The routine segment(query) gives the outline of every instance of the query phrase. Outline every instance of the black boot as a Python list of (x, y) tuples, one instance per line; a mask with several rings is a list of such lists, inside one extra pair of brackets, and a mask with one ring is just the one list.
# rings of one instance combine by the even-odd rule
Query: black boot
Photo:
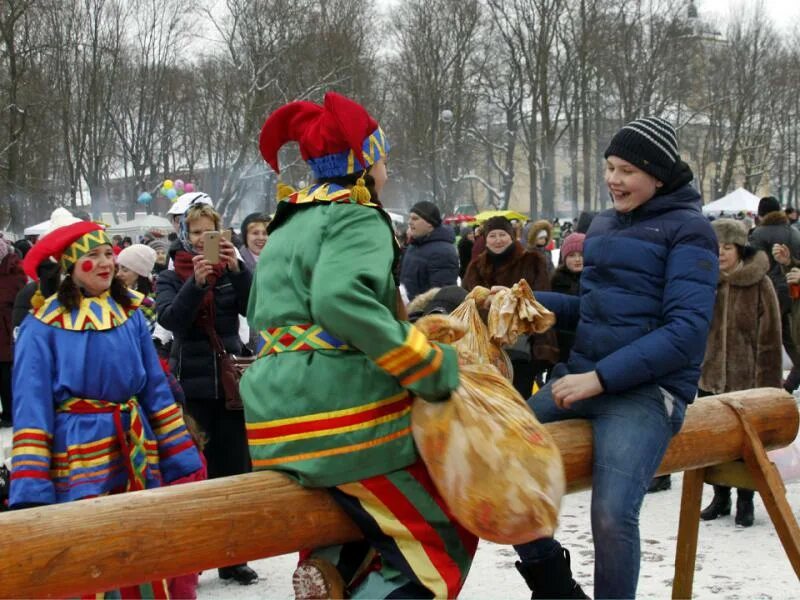
[(224, 567), (218, 569), (219, 577), (224, 580), (232, 579), (241, 585), (247, 585), (258, 582), (258, 574), (246, 564), (243, 564)]
[(737, 509), (735, 519), (735, 525), (743, 527), (749, 527), (753, 525), (754, 521), (754, 509), (753, 500), (754, 492), (751, 490), (737, 489)]
[(714, 485), (714, 496), (711, 502), (706, 508), (701, 511), (700, 515), (701, 519), (706, 521), (710, 520), (714, 520), (719, 516), (725, 516), (730, 515), (731, 509), (731, 496), (730, 487)]
[(589, 599), (572, 577), (570, 565), (570, 554), (565, 548), (559, 548), (556, 552), (545, 558), (535, 561), (516, 562), (515, 566), (525, 580), (532, 593), (531, 599)]
[(651, 482), (648, 488), (647, 493), (649, 493), (668, 490), (671, 489), (671, 475), (662, 475), (664, 476), (655, 477)]

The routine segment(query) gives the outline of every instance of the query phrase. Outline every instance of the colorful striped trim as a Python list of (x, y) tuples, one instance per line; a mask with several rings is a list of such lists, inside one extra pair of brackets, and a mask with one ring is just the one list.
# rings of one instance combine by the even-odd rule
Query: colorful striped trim
[(293, 194), (281, 201), (290, 204), (329, 203), (352, 204), (360, 204), (371, 207), (379, 207), (378, 203), (364, 202), (360, 203), (351, 198), (351, 190), (346, 188), (342, 188), (333, 184), (326, 183), (324, 184), (316, 184), (293, 193)]
[(26, 478), (39, 479), (49, 479), (51, 456), (52, 435), (41, 429), (28, 428), (15, 431), (13, 435), (12, 466), (12, 472), (11, 477), (12, 481)]
[(113, 242), (109, 235), (102, 228), (85, 234), (72, 243), (62, 254), (60, 261), (61, 268), (65, 270), (74, 265), (80, 258), (89, 253), (93, 249), (102, 245), (113, 245)]
[(427, 376), (438, 371), (443, 361), (443, 353), (440, 347), (430, 343), (422, 332), (412, 325), (409, 330), (405, 343), (382, 355), (375, 361), (378, 366), (399, 380), (400, 384), (407, 387)]
[[(356, 161), (356, 151), (350, 149), (335, 153), (307, 159), (306, 161), (314, 173), (316, 179), (321, 179), (329, 177), (335, 177), (362, 172), (365, 168), (360, 161)], [(390, 145), (386, 136), (382, 129), (379, 127), (363, 140), (361, 148), (361, 154), (364, 162), (367, 166), (371, 166), (380, 159), (386, 157), (390, 149)]]
[(248, 443), (252, 446), (272, 444), (328, 436), (360, 430), (397, 420), (410, 414), (412, 398), (406, 391), (394, 396), (354, 408), (259, 423), (250, 423), (246, 424)]
[(336, 350), (348, 351), (352, 349), (347, 344), (328, 333), (319, 326), (310, 323), (271, 328), (259, 332), (257, 354), (259, 358), (267, 355), (291, 351)]
[[(116, 441), (121, 453), (125, 458), (125, 464), (129, 475), (126, 485), (126, 491), (144, 490), (146, 486), (146, 473), (148, 466), (148, 454), (145, 441), (152, 445), (151, 450), (156, 447), (154, 442), (145, 439), (145, 431), (141, 417), (137, 398), (135, 396), (123, 403), (119, 403), (101, 400), (74, 398), (69, 399), (58, 407), (58, 412), (82, 414), (98, 414), (109, 413), (113, 414), (116, 433)], [(130, 413), (130, 423), (127, 429), (123, 426), (121, 416), (122, 411)], [(103, 462), (108, 462), (108, 455)], [(66, 474), (71, 471), (68, 467)], [(68, 460), (67, 465), (71, 467)]]
[(411, 426), (382, 437), (373, 439), (368, 441), (314, 452), (310, 452), (275, 458), (265, 459), (252, 459), (253, 468), (261, 468), (301, 461), (315, 459), (352, 453), (376, 447), (393, 441), (406, 436), (411, 435)]
[(68, 311), (59, 302), (56, 295), (49, 297), (41, 307), (33, 313), (34, 317), (43, 323), (57, 328), (74, 331), (96, 330), (101, 331), (112, 329), (126, 322), (132, 313), (140, 307), (144, 296), (132, 290), (127, 290), (132, 302), (130, 306), (126, 308), (120, 305), (106, 292), (96, 297), (83, 297), (78, 308)]

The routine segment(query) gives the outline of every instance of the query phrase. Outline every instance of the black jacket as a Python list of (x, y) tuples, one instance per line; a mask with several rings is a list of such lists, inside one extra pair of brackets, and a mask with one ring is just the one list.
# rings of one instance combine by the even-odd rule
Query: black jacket
[[(565, 265), (561, 265), (554, 272), (551, 279), (551, 283), (552, 291), (573, 296), (580, 296), (580, 272), (576, 273), (569, 270)], [(557, 341), (559, 349), (559, 362), (566, 363), (569, 357), (570, 351), (575, 341), (575, 329), (562, 326), (556, 323), (555, 328)]]
[(772, 245), (777, 244), (784, 244), (789, 247), (791, 258), (796, 261), (800, 258), (800, 231), (790, 226), (788, 218), (783, 211), (776, 211), (767, 214), (762, 218), (759, 226), (754, 229), (750, 235), (750, 243), (754, 248), (764, 251), (769, 259), (770, 267), (768, 274), (774, 286), (779, 302), (781, 314), (787, 314), (791, 309), (791, 301), (783, 267), (775, 261), (772, 255)]
[(459, 273), (459, 258), (454, 244), (456, 236), (450, 227), (438, 226), (431, 233), (423, 238), (416, 238), (412, 240), (405, 252), (401, 267), (400, 281), (405, 286), (409, 301), (434, 287), (443, 287), (457, 284)]
[[(183, 282), (174, 270), (161, 271), (157, 281), (156, 305), (159, 324), (172, 332), (174, 337), (170, 358), (170, 368), (183, 387), (186, 397), (192, 399), (204, 399), (223, 398), (216, 357), (206, 332), (194, 323), (208, 287), (198, 287), (192, 276)], [(246, 314), (251, 282), (251, 275), (240, 262), (240, 273), (225, 271), (214, 286), (215, 329), (227, 352), (240, 354), (243, 347), (238, 334), (239, 324), (238, 316)]]

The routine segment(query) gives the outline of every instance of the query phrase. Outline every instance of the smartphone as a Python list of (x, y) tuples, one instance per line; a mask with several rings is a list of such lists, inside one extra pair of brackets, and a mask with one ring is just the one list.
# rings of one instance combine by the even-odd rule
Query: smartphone
[(221, 232), (217, 231), (208, 231), (203, 233), (203, 256), (212, 264), (218, 264), (220, 261), (220, 239), (222, 236)]
[(221, 237), (225, 239), (226, 241), (230, 242), (232, 238), (232, 230), (230, 229), (226, 229), (221, 233)]

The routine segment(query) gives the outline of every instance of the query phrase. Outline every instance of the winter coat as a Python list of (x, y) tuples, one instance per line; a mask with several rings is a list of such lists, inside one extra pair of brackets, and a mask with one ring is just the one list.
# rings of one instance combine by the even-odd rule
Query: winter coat
[(682, 402), (690, 403), (694, 399), (713, 309), (718, 276), (718, 246), (714, 232), (701, 212), (701, 196), (688, 184), (672, 192), (655, 196), (629, 213), (619, 213), (613, 209), (602, 212), (593, 220), (584, 244), (584, 266), (579, 297), (543, 292), (537, 295), (538, 300), (555, 312), (561, 326), (576, 327), (576, 340), (566, 367), (570, 373), (597, 372), (606, 393), (614, 394), (654, 382)]
[(13, 332), (12, 312), (17, 294), (26, 285), (26, 277), (23, 271), (19, 257), (11, 250), (0, 263), (0, 362), (11, 362), (13, 358), (12, 350)]
[(745, 261), (740, 269), (730, 274), (720, 273), (714, 312), (704, 358), (699, 386), (702, 390), (716, 394), (759, 387), (781, 387), (782, 374), (781, 367), (782, 346), (781, 335), (781, 320), (777, 298), (772, 284), (768, 276), (769, 262), (766, 253), (760, 251)]
[(765, 252), (769, 261), (769, 275), (776, 292), (782, 314), (788, 313), (791, 309), (791, 301), (783, 267), (772, 258), (772, 245), (777, 244), (786, 244), (789, 248), (791, 257), (796, 260), (800, 258), (800, 231), (790, 226), (789, 220), (784, 211), (774, 211), (765, 215), (761, 220), (759, 226), (754, 229), (750, 235), (750, 245), (754, 248)]
[[(580, 280), (581, 272), (571, 272), (564, 264), (556, 269), (551, 278), (551, 291), (577, 297), (580, 295)], [(557, 322), (555, 326), (556, 335), (559, 351), (559, 362), (566, 363), (575, 340), (575, 330), (562, 326)]]
[(459, 259), (459, 276), (463, 278), (467, 268), (472, 259), (472, 250), (474, 245), (474, 241), (469, 239), (465, 236), (459, 240), (457, 247)]
[[(218, 371), (217, 360), (206, 332), (194, 322), (208, 288), (196, 285), (193, 275), (183, 282), (176, 271), (168, 270), (161, 273), (157, 281), (156, 305), (158, 316), (158, 323), (174, 335), (170, 357), (170, 368), (182, 386), (187, 399), (224, 399)], [(242, 344), (238, 334), (239, 326), (238, 315), (246, 315), (252, 275), (240, 264), (240, 272), (234, 273), (226, 270), (214, 285), (215, 329), (227, 352), (237, 354), (242, 353)]]
[(410, 301), (416, 296), (434, 287), (443, 287), (449, 285), (456, 285), (459, 273), (459, 258), (454, 244), (455, 240), (455, 234), (451, 227), (439, 226), (425, 237), (412, 239), (403, 257), (400, 275), (400, 280), (406, 289)]
[[(481, 253), (469, 266), (461, 286), (469, 291), (477, 286), (487, 287), (498, 286), (511, 287), (522, 279), (526, 280), (534, 292), (550, 290), (550, 283), (544, 259), (541, 253), (525, 251), (520, 244), (514, 242), (512, 251), (504, 262), (495, 267), (489, 259), (487, 250)], [(531, 336), (532, 343), (531, 354), (534, 359), (552, 365), (558, 361), (558, 348), (555, 334), (552, 330), (542, 334)]]

